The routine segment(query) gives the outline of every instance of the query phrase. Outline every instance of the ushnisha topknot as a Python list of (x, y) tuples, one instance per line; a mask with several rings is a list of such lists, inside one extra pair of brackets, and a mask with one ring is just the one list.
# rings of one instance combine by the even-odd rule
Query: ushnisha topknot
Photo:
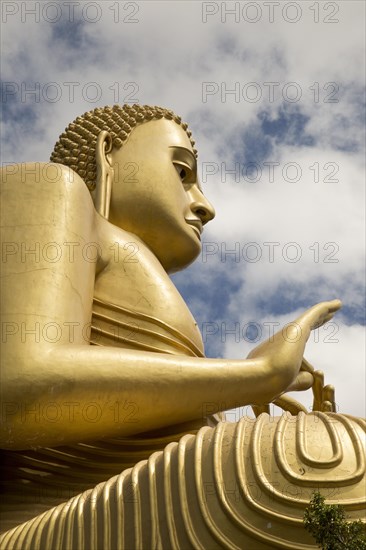
[[(85, 182), (91, 192), (95, 187), (97, 167), (96, 166), (96, 144), (99, 133), (104, 130), (108, 131), (112, 138), (113, 147), (121, 148), (136, 125), (156, 119), (164, 118), (175, 122), (185, 130), (193, 147), (195, 142), (193, 141), (187, 124), (182, 122), (181, 117), (177, 116), (173, 111), (156, 106), (140, 105), (136, 104), (132, 105), (126, 104), (122, 106), (118, 105), (99, 108), (89, 111), (78, 117), (67, 127), (58, 140), (50, 157), (51, 162), (59, 163), (68, 166), (78, 174)], [(196, 156), (197, 150), (193, 149)]]

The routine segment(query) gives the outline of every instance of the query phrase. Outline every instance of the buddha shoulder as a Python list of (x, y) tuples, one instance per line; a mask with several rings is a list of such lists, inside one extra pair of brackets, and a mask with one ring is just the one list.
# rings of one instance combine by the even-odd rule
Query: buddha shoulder
[(29, 225), (35, 222), (46, 223), (51, 221), (54, 226), (58, 224), (64, 225), (66, 217), (70, 220), (77, 215), (78, 219), (92, 216), (94, 210), (92, 198), (86, 185), (77, 173), (70, 168), (61, 164), (46, 162), (30, 162), (26, 163), (10, 164), (1, 169), (1, 192), (3, 204), (3, 226), (24, 225)]
[(37, 162), (10, 163), (0, 168), (1, 180), (2, 185), (19, 184), (26, 186), (37, 184), (44, 187), (62, 187), (69, 191), (70, 185), (73, 191), (79, 188), (83, 188), (88, 194), (88, 190), (85, 183), (79, 175), (71, 168), (62, 164), (50, 162)]

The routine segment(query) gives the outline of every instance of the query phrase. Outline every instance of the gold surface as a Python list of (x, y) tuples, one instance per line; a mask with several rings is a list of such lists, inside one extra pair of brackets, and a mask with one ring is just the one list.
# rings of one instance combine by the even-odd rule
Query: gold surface
[[(167, 274), (188, 266), (200, 253), (202, 227), (215, 216), (213, 208), (203, 194), (197, 176), (196, 151), (186, 125), (170, 111), (142, 106), (104, 108), (85, 114), (68, 127), (56, 145), (51, 159), (58, 162), (19, 164), (3, 170), (1, 188), (3, 261), (1, 310), (3, 335), (1, 354), (2, 425), (0, 442), (6, 464), (3, 530), (65, 500), (64, 492), (55, 497), (55, 487), (68, 487), (71, 496), (119, 472), (155, 450), (162, 450), (167, 440), (176, 441), (182, 433), (193, 432), (206, 423), (205, 406), (225, 402), (228, 409), (238, 405), (255, 404), (257, 415), (273, 400), (296, 413), (300, 409), (283, 394), (288, 390), (313, 388), (317, 409), (332, 410), (333, 392), (302, 357), (310, 331), (328, 321), (340, 306), (339, 300), (317, 304), (269, 340), (258, 346), (246, 360), (206, 359), (198, 326)], [(38, 518), (29, 531), (23, 530), (24, 548), (33, 547), (44, 520)], [(52, 536), (64, 541), (61, 524)], [(76, 475), (88, 461), (92, 467)], [(136, 455), (136, 440), (144, 449)], [(94, 530), (92, 515), (86, 522)], [(42, 486), (41, 497), (33, 501)], [(88, 548), (80, 542), (73, 547)], [(248, 451), (244, 440), (243, 453)]]
[(365, 467), (365, 422), (345, 415), (319, 412), (293, 417), (287, 414), (277, 419), (264, 414), (256, 420), (244, 418), (237, 423), (219, 423), (215, 429), (204, 426), (196, 435), (188, 434), (166, 446), (163, 452), (156, 452), (144, 461), (86, 492), (7, 533), (1, 541), (3, 550), (18, 548), (43, 548), (103, 550), (146, 548), (211, 550), (223, 548), (257, 550), (276, 549), (309, 550), (317, 546), (303, 527), (303, 515), (314, 490), (320, 490), (330, 503), (343, 504), (349, 520), (361, 518), (364, 507)]

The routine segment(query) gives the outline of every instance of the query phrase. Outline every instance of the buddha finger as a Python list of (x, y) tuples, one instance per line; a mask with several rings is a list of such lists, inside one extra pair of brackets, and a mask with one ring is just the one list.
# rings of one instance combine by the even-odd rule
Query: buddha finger
[(313, 373), (314, 383), (312, 388), (313, 394), (313, 411), (320, 411), (323, 400), (324, 373), (321, 371), (316, 371)]
[(295, 380), (287, 387), (286, 392), (291, 391), (301, 391), (306, 390), (313, 386), (314, 382), (314, 378), (312, 374), (307, 372), (301, 371), (300, 371)]
[(328, 385), (323, 388), (323, 401), (327, 401), (331, 403), (332, 407), (331, 411), (336, 413), (335, 393), (335, 389), (333, 385)]

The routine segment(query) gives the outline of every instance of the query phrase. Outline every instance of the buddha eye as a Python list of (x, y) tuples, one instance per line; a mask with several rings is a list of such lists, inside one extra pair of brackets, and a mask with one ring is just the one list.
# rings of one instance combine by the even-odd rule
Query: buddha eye
[(187, 171), (186, 170), (182, 165), (178, 164), (174, 164), (175, 167), (182, 181), (183, 182), (187, 175)]
[(174, 165), (183, 184), (184, 183), (191, 183), (192, 178), (193, 174), (191, 170), (188, 168), (179, 163), (174, 163)]

